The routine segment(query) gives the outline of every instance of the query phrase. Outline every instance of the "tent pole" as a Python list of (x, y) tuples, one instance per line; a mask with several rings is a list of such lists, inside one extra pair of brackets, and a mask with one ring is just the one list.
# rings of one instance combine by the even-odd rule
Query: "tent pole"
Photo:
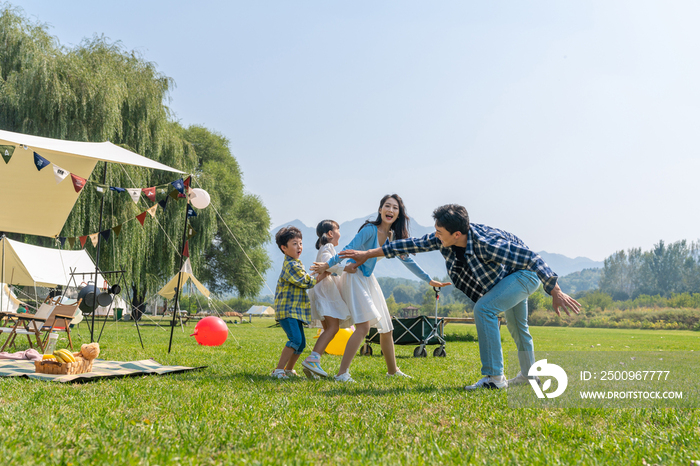
[[(4, 295), (5, 273), (5, 240), (6, 236), (3, 234), (1, 239), (2, 243), (2, 278), (1, 282), (3, 287), (2, 293), (0, 295), (0, 312), (4, 312), (3, 303), (4, 305)], [(9, 285), (8, 288), (9, 290)]]
[(184, 260), (184, 250), (186, 243), (187, 228), (189, 219), (187, 215), (187, 208), (189, 205), (189, 199), (186, 197), (185, 208), (185, 223), (183, 231), (180, 264), (177, 270), (178, 278), (177, 286), (175, 292), (175, 300), (173, 308), (173, 315), (171, 325), (171, 331), (168, 350), (168, 354), (171, 352), (172, 342), (178, 305), (179, 301), (180, 290), (182, 286), (182, 275), (181, 271)]
[[(102, 194), (99, 222), (98, 231), (98, 240), (96, 256), (94, 281), (95, 290), (93, 302), (93, 306), (90, 329), (90, 336), (91, 342), (95, 342), (94, 337), (95, 316), (97, 305), (99, 268), (100, 254), (102, 239), (102, 235), (101, 235), (103, 219), (105, 197), (106, 193)], [(105, 160), (102, 181), (102, 185), (106, 184), (107, 172), (107, 163)]]

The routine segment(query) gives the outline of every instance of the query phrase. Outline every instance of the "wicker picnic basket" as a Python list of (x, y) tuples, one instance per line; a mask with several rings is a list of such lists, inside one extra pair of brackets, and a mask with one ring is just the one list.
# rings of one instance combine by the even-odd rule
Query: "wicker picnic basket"
[(76, 362), (64, 363), (60, 363), (56, 361), (49, 360), (35, 361), (35, 372), (39, 373), (65, 375), (79, 374), (91, 372), (94, 360), (85, 359), (79, 356), (76, 356)]

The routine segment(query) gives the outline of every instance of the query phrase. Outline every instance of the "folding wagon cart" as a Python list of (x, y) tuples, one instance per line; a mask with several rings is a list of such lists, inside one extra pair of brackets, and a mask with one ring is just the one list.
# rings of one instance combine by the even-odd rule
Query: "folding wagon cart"
[[(435, 317), (421, 316), (410, 318), (400, 318), (392, 317), (392, 321), (394, 328), (392, 335), (395, 345), (411, 345), (418, 344), (413, 353), (413, 357), (427, 357), (426, 345), (439, 345), (433, 352), (433, 357), (445, 357), (446, 353), (445, 348), (446, 342), (444, 338), (444, 318), (438, 317), (438, 310), (440, 289), (433, 287), (436, 296), (435, 307)], [(379, 343), (380, 339), (377, 329), (371, 328), (366, 338), (365, 343), (360, 349), (360, 354), (371, 356), (373, 353), (371, 343)]]

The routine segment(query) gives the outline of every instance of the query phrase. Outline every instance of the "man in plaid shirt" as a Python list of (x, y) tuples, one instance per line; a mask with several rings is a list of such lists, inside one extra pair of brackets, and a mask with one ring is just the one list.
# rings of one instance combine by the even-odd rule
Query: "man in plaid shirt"
[[(492, 388), (499, 389), (528, 382), (528, 372), (534, 361), (534, 346), (528, 327), (527, 297), (538, 289), (541, 281), (546, 292), (552, 296), (554, 310), (559, 316), (561, 308), (570, 316), (569, 309), (578, 314), (580, 307), (579, 303), (561, 291), (557, 281), (557, 276), (539, 256), (533, 252), (515, 235), (501, 230), (478, 224), (470, 224), (468, 214), (465, 208), (454, 203), (437, 208), (433, 213), (436, 232), (420, 238), (408, 238), (385, 244), (381, 247), (367, 251), (344, 251), (339, 254), (360, 263), (372, 257), (386, 256), (390, 258), (400, 254), (415, 253), (439, 250), (445, 259), (448, 273), (455, 286), (475, 302), (474, 313), (478, 336), (483, 378), (465, 389)], [(503, 374), (503, 359), (497, 315), (501, 312), (505, 313), (508, 328), (517, 346), (521, 372), (514, 378), (507, 381)]]
[(306, 345), (303, 325), (310, 321), (310, 303), (306, 290), (313, 287), (319, 281), (326, 277), (329, 273), (324, 273), (316, 279), (308, 274), (299, 258), (303, 250), (302, 237), (300, 230), (295, 227), (291, 226), (280, 229), (277, 233), (275, 238), (278, 246), (285, 255), (282, 270), (277, 285), (274, 306), (276, 319), (287, 335), (288, 340), (283, 349), (276, 369), (272, 373), (272, 377), (282, 379), (297, 375), (294, 366)]

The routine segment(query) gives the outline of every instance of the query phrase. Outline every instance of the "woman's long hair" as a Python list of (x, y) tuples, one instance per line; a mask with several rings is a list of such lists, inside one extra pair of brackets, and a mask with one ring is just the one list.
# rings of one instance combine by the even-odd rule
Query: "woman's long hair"
[(316, 226), (316, 231), (318, 238), (315, 244), (316, 249), (318, 250), (324, 245), (330, 242), (330, 240), (326, 234), (331, 231), (335, 228), (339, 228), (338, 222), (331, 220), (323, 220)]
[[(399, 206), (399, 214), (395, 221), (392, 224), (390, 229), (394, 232), (393, 240), (403, 239), (409, 237), (409, 232), (410, 220), (408, 216), (402, 198), (397, 194), (393, 194), (389, 195), (385, 195), (381, 200), (379, 206), (379, 211), (389, 198), (396, 200)], [(378, 226), (382, 223), (381, 213), (378, 213), (377, 218), (373, 221), (368, 220), (362, 225), (358, 231), (365, 227), (366, 225), (371, 224)]]

